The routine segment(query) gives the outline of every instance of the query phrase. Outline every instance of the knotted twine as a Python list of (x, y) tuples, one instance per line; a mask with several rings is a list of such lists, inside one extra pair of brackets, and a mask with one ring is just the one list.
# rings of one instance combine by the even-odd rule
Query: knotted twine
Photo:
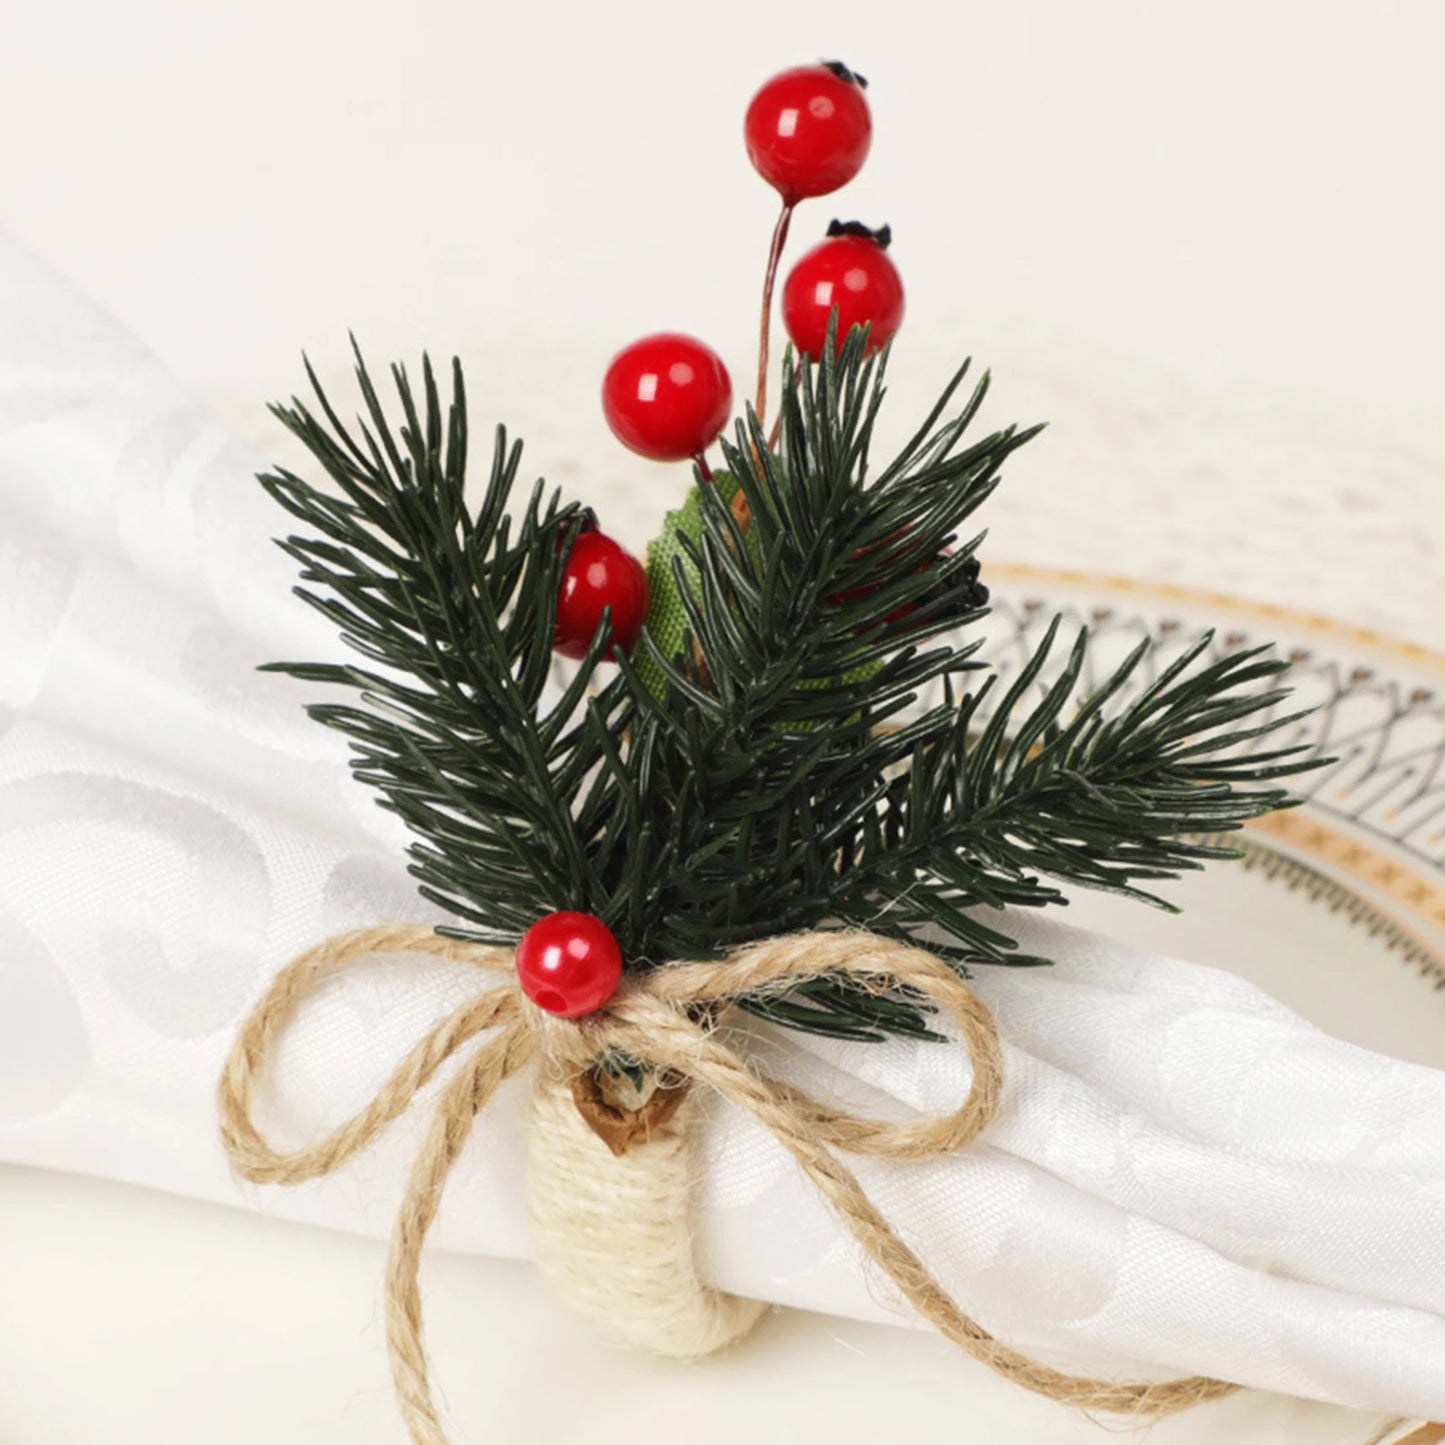
[[(391, 1239), (385, 1286), (385, 1317), (392, 1372), (402, 1411), (415, 1445), (448, 1445), (430, 1390), (418, 1276), (421, 1253), (445, 1184), (478, 1116), (504, 1081), (539, 1059), (531, 1144), (531, 1209), (539, 1262), (551, 1279), (593, 1316), (623, 1316), (625, 1332), (673, 1353), (703, 1354), (749, 1330), (764, 1307), (708, 1289), (692, 1271), (686, 1231), (685, 1117), (667, 1123), (616, 1162), (585, 1126), (567, 1091), (610, 1054), (630, 1056), (677, 1089), (706, 1084), (770, 1130), (825, 1198), (864, 1254), (939, 1333), (1007, 1380), (1058, 1402), (1140, 1418), (1164, 1416), (1227, 1394), (1237, 1387), (1204, 1376), (1131, 1384), (1059, 1372), (1002, 1343), (966, 1314), (875, 1207), (835, 1150), (902, 1162), (936, 1157), (968, 1147), (995, 1117), (1003, 1083), (998, 1030), (987, 1008), (948, 965), (920, 948), (854, 930), (793, 935), (752, 944), (723, 960), (630, 973), (603, 1011), (576, 1021), (537, 1010), (516, 984), (511, 951), (445, 939), (426, 927), (397, 925), (338, 935), (303, 953), (281, 970), (238, 1034), (217, 1088), (221, 1136), (235, 1171), (249, 1181), (292, 1185), (332, 1173), (400, 1116), (442, 1065), (487, 1034), (440, 1092), (432, 1124), (413, 1165)], [(969, 1052), (973, 1076), (968, 1096), (954, 1113), (900, 1123), (852, 1116), (760, 1071), (717, 1033), (720, 1016), (735, 998), (776, 993), (825, 974), (872, 992), (906, 987), (924, 995), (955, 1025)], [(285, 1025), (322, 980), (357, 962), (397, 953), (421, 953), (507, 973), (508, 979), (457, 1008), (423, 1035), (371, 1101), (324, 1139), (288, 1153), (270, 1146), (252, 1121), (253, 1098)], [(599, 1231), (588, 1204), (617, 1200), (619, 1183), (633, 1193)]]

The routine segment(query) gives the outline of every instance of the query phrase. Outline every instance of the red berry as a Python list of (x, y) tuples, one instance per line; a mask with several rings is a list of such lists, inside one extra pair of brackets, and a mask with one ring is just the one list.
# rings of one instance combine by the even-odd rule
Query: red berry
[(786, 204), (832, 192), (850, 180), (862, 166), (871, 145), (871, 119), (861, 79), (837, 63), (797, 67), (777, 75), (764, 84), (750, 102), (745, 118), (745, 139), (750, 159), (760, 175), (778, 190)]
[[(883, 583), (869, 583), (834, 594), (829, 600), (835, 603), (844, 604), (864, 598), (876, 592)], [(863, 557), (906, 535), (907, 529), (902, 527), (873, 547), (860, 549), (851, 554), (854, 559)], [(894, 624), (902, 620), (916, 610), (917, 603), (906, 603), (885, 616), (885, 624)], [(927, 570), (929, 564), (923, 563), (913, 569), (915, 573)]]
[(599, 918), (582, 912), (562, 911), (545, 916), (527, 930), (516, 949), (516, 969), (522, 990), (542, 1010), (568, 1018), (580, 1017), (600, 1009), (615, 993), (623, 972), (621, 951), (614, 935)]
[(661, 333), (636, 341), (618, 353), (609, 364), (603, 386), (603, 407), (609, 426), (625, 447), (656, 461), (678, 461), (701, 454), (717, 437), (730, 416), (732, 395), (728, 372), (718, 355), (699, 340), (683, 334)]
[(823, 354), (830, 315), (836, 306), (838, 313), (836, 344), (839, 351), (853, 325), (869, 325), (869, 350), (881, 348), (899, 330), (905, 307), (902, 281), (886, 250), (891, 237), (888, 227), (874, 233), (855, 223), (844, 225), (835, 221), (830, 227), (828, 238), (800, 258), (784, 284), (782, 307), (785, 327), (797, 350), (817, 361)]
[(610, 660), (616, 647), (628, 652), (633, 647), (647, 618), (651, 593), (643, 564), (607, 535), (593, 529), (577, 536), (564, 568), (556, 609), (554, 649), (570, 658), (583, 658), (597, 632), (605, 608), (611, 608), (611, 643), (603, 657)]
[[(980, 580), (980, 564), (976, 556), (970, 555), (946, 581), (937, 582), (916, 602), (905, 603), (885, 616), (885, 625), (898, 628), (923, 605), (931, 607), (930, 620), (955, 619), (985, 608), (990, 598), (990, 588)], [(880, 582), (847, 589), (832, 596), (829, 600), (837, 604), (846, 604), (869, 596), (878, 590)], [(945, 546), (935, 558), (914, 568), (915, 574), (928, 572), (954, 556), (954, 548)], [(903, 528), (878, 545), (883, 546), (906, 533)], [(862, 549), (852, 555), (860, 557), (875, 549)]]

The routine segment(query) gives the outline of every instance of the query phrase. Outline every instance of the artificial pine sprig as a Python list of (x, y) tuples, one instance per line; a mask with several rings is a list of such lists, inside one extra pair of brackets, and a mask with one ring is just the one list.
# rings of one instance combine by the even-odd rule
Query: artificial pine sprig
[[(538, 711), (552, 667), (553, 604), (571, 524), (581, 512), (536, 485), (517, 523), (507, 512), (522, 450), (498, 427), (490, 474), (480, 508), (470, 513), (466, 500), (467, 418), (461, 367), (453, 366), (453, 395), (445, 421), (432, 367), (424, 360), (422, 414), (405, 374), (393, 369), (405, 422), (394, 433), (358, 354), (357, 374), (367, 414), (352, 437), (307, 366), (325, 424), (299, 401), (272, 410), (314, 455), (341, 496), (322, 492), (284, 469), (262, 476), (262, 484), (286, 509), (322, 535), (280, 543), (302, 566), (300, 596), (338, 626), (345, 641), (372, 665), (283, 664), (275, 670), (359, 690), (361, 706), (317, 703), (309, 713), (352, 739), (354, 771), (420, 836), (414, 854), (424, 890), (482, 926), (478, 936), (513, 938), (545, 909), (563, 906), (591, 865), (575, 815), (570, 772), (578, 758), (570, 737), (589, 668), (552, 708)], [(487, 899), (481, 912), (467, 906), (473, 896)]]
[[(1038, 429), (1000, 431), (964, 442), (988, 386), (984, 377), (955, 417), (944, 419), (965, 366), (900, 453), (875, 469), (870, 453), (887, 362), (858, 330), (818, 363), (787, 361), (777, 449), (751, 409), (723, 448), (729, 475), (699, 486), (695, 530), (671, 564), (687, 623), (682, 646), (666, 647), (649, 630), (605, 675), (606, 620), (560, 696), (548, 697), (558, 587), (583, 515), (538, 483), (514, 520), (508, 513), (521, 456), (499, 428), (489, 478), (473, 511), (465, 495), (467, 427), (460, 366), (445, 410), (429, 362), (423, 362), (421, 395), (393, 368), (402, 421), (394, 430), (358, 355), (365, 419), (345, 428), (314, 379), (319, 417), (299, 400), (274, 411), (320, 462), (335, 490), (323, 491), (282, 470), (261, 480), (311, 533), (281, 543), (302, 565), (301, 595), (335, 624), (367, 665), (283, 663), (280, 671), (357, 692), (354, 703), (314, 703), (311, 714), (351, 739), (354, 770), (415, 833), (411, 866), (424, 894), (456, 915), (458, 936), (511, 944), (541, 915), (564, 908), (594, 914), (615, 934), (629, 968), (685, 963), (776, 932), (855, 925), (902, 938), (924, 927), (956, 961), (1021, 962), (996, 910), (1064, 901), (1058, 883), (1107, 888), (1150, 899), (1147, 886), (1230, 850), (1185, 838), (1224, 833), (1289, 801), (1274, 783), (1311, 765), (1295, 747), (1244, 756), (1235, 749), (1292, 721), (1274, 716), (1284, 664), (1252, 650), (1199, 666), (1206, 638), (1130, 701), (1120, 701), (1146, 658), (1140, 648), (1089, 698), (1076, 698), (1089, 641), (1081, 635), (1055, 683), (1038, 687), (1055, 633), (1004, 691), (961, 630), (977, 618), (975, 537), (960, 530), (997, 484), (1002, 463)], [(751, 1006), (784, 1024), (850, 1038), (928, 1032), (917, 999), (860, 992), (826, 977)], [(941, 684), (947, 701), (917, 715), (920, 696)], [(746, 499), (747, 529), (729, 503), (732, 486)]]

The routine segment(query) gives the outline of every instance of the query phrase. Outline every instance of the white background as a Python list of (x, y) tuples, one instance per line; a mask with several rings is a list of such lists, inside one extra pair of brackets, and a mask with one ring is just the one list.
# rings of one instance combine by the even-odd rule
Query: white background
[[(865, 172), (836, 200), (839, 213), (894, 225), (913, 316), (966, 333), (975, 316), (1039, 318), (1207, 383), (1253, 380), (1412, 408), (1434, 408), (1445, 391), (1445, 290), (1438, 284), (1445, 232), (1439, 184), (1445, 9), (1432, 1), (1213, 0), (1209, 5), (1128, 0), (996, 0), (992, 3), (497, 3), (493, 0), (245, 0), (56, 0), (0, 8), (0, 219), (110, 306), (187, 379), (291, 378), (298, 345), (329, 356), (351, 324), (381, 353), (521, 331), (612, 333), (616, 344), (662, 324), (697, 330), (743, 364), (773, 203), (740, 146), (741, 114), (756, 83), (785, 64), (836, 55), (870, 76), (877, 140)], [(559, 396), (594, 403), (594, 368), (558, 355)], [(825, 198), (800, 211), (797, 234), (820, 236), (836, 204)]]
[[(755, 84), (786, 63), (836, 55), (869, 75), (878, 136), (867, 169), (844, 196), (805, 207), (794, 234), (809, 238), (835, 213), (893, 225), (910, 303), (909, 331), (935, 349), (969, 350), (975, 333), (1066, 337), (1071, 358), (1113, 356), (1207, 392), (1298, 392), (1335, 407), (1403, 414), (1402, 445), (1438, 430), (1445, 383), (1445, 217), (1439, 183), (1445, 8), (1437, 4), (1147, 3), (994, 0), (975, 4), (527, 4), (150, 0), (57, 0), (0, 9), (0, 222), (114, 311), (202, 395), (231, 414), (293, 385), (301, 345), (332, 366), (352, 325), (377, 355), (456, 346), (475, 354), (497, 402), (529, 406), (505, 361), (515, 340), (545, 360), (548, 402), (583, 455), (608, 447), (595, 395), (607, 351), (645, 330), (674, 325), (709, 337), (745, 379), (773, 195), (747, 168), (740, 115)], [(376, 1247), (191, 1205), (0, 1172), (0, 1440), (5, 1445), (138, 1445), (396, 1441), (375, 1313)], [(715, 1424), (762, 1440), (887, 1439), (932, 1425), (979, 1444), (1001, 1440), (1008, 1410), (933, 1341), (896, 1332), (794, 1318), (760, 1347), (688, 1378), (600, 1353), (541, 1297), (525, 1267), (452, 1261), (433, 1270), (436, 1330), (449, 1395), (476, 1440), (556, 1439), (708, 1438)], [(1323, 1418), (1281, 1405), (1238, 1438), (1247, 1445), (1314, 1440)], [(1030, 1409), (1013, 1418), (1021, 1440), (1063, 1440), (1064, 1423)]]

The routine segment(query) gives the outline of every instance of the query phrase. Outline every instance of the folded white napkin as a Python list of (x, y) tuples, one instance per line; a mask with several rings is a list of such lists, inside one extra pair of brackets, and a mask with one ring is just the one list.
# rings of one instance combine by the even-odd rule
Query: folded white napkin
[[(334, 656), (339, 644), (288, 592), (292, 567), (268, 541), (286, 522), (251, 479), (261, 460), (220, 432), (118, 327), (0, 238), (0, 1158), (96, 1173), (351, 1229), (385, 1232), (424, 1121), (424, 1105), (341, 1175), (295, 1191), (240, 1190), (229, 1176), (215, 1132), (213, 1086), (237, 1023), (275, 970), (300, 949), (346, 926), (438, 916), (415, 897), (394, 824), (346, 774), (343, 743), (303, 716), (304, 685), (253, 670), (263, 660)], [(1026, 948), (1058, 958), (1053, 970), (981, 970), (977, 988), (996, 1011), (1007, 1048), (1003, 1114), (980, 1148), (926, 1165), (855, 1164), (864, 1186), (964, 1306), (1005, 1337), (1091, 1367), (1204, 1373), (1364, 1408), (1445, 1418), (1445, 1075), (1330, 1039), (1234, 975), (1137, 952), (1034, 916), (1007, 920)], [(696, 1202), (696, 1239), (705, 1276), (732, 1291), (868, 1319), (905, 1320), (778, 1146), (750, 1119), (713, 1100), (704, 1113), (705, 1179)], [(474, 970), (390, 959), (329, 984), (283, 1046), (277, 1108), (298, 1139), (368, 1097), (424, 1027), (478, 986)], [(939, 1044), (835, 1044), (756, 1028), (770, 1067), (878, 1111), (948, 1108), (968, 1087), (964, 1051)], [(469, 1251), (526, 1256), (522, 1087), (514, 1084), (485, 1116), (451, 1187), (437, 1242)]]

